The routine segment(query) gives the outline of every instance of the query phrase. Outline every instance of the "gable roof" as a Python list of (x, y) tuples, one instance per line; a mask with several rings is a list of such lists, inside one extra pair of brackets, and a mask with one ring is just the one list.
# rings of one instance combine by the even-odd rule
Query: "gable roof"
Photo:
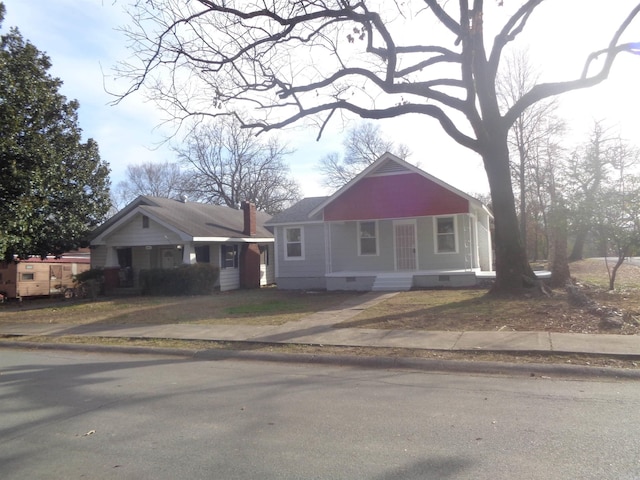
[[(279, 225), (314, 221), (310, 213), (316, 209), (318, 205), (322, 204), (328, 197), (324, 196), (322, 197), (310, 197), (304, 198), (289, 208), (273, 216), (267, 223), (267, 225)], [(323, 221), (320, 216), (316, 221)]]
[[(446, 208), (436, 214), (470, 212), (470, 205), (482, 210), (492, 217), (491, 213), (484, 204), (478, 200), (392, 154), (387, 152), (353, 179), (330, 196), (305, 198), (288, 209), (274, 216), (267, 222), (268, 226), (320, 222), (337, 219), (333, 208), (339, 204), (338, 200), (343, 200), (342, 206), (351, 211), (347, 212), (342, 208), (340, 220), (363, 220), (368, 218), (357, 215), (362, 212), (363, 205), (370, 210), (388, 211), (395, 209), (390, 218), (395, 218), (394, 213), (398, 213), (398, 208), (404, 208), (404, 216), (414, 216), (433, 215), (433, 205)], [(427, 185), (433, 187), (421, 194), (404, 200), (405, 207), (399, 207), (403, 200), (396, 198), (391, 201), (374, 188), (387, 186), (391, 182), (396, 192), (409, 193), (417, 191)], [(359, 198), (354, 194), (363, 185), (367, 191), (369, 198)], [(407, 209), (409, 203), (414, 204)]]
[(244, 234), (244, 212), (230, 207), (192, 202), (183, 202), (178, 200), (156, 197), (140, 196), (119, 212), (93, 231), (90, 238), (92, 241), (100, 238), (109, 233), (137, 214), (145, 215), (169, 229), (177, 233), (185, 240), (201, 240), (199, 241), (226, 239), (253, 239), (270, 240), (274, 237), (271, 232), (263, 226), (271, 216), (262, 212), (256, 212), (256, 235), (250, 237)]
[(334, 202), (357, 184), (366, 178), (370, 178), (391, 175), (414, 173), (459, 197), (479, 207), (484, 206), (481, 202), (460, 190), (433, 176), (413, 165), (386, 151), (380, 158), (370, 165), (359, 174), (310, 212), (310, 216), (316, 215), (323, 211), (327, 206)]

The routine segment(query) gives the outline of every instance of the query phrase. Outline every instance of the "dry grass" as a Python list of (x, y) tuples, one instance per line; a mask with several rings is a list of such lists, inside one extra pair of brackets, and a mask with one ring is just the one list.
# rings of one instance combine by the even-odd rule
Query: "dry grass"
[[(640, 334), (640, 325), (635, 319), (640, 317), (640, 267), (626, 264), (620, 268), (616, 292), (607, 292), (608, 278), (603, 260), (586, 260), (571, 264), (571, 273), (584, 287), (589, 296), (600, 304), (615, 307), (624, 312), (625, 323), (622, 329), (607, 330), (602, 327), (600, 317), (568, 303), (566, 291), (556, 290), (550, 298), (533, 296), (529, 298), (499, 297), (486, 294), (486, 290), (472, 289), (421, 290), (401, 293), (385, 302), (368, 309), (350, 321), (337, 325), (338, 329), (348, 327), (466, 331), (474, 330), (533, 331)], [(296, 320), (320, 310), (331, 308), (359, 294), (335, 292), (291, 292), (269, 288), (257, 290), (234, 291), (205, 296), (183, 297), (137, 297), (101, 299), (97, 302), (52, 300), (26, 302), (21, 308), (14, 304), (0, 305), (0, 323), (129, 324), (174, 324), (178, 323), (209, 324), (277, 325)]]
[(571, 263), (571, 274), (583, 285), (588, 296), (603, 306), (613, 307), (624, 312), (624, 326), (620, 329), (612, 330), (604, 327), (600, 316), (570, 304), (565, 291), (561, 289), (555, 290), (552, 297), (505, 297), (490, 295), (484, 289), (428, 290), (404, 292), (363, 312), (352, 320), (342, 323), (340, 327), (353, 327), (391, 329), (407, 329), (461, 331), (534, 331), (594, 333), (639, 334), (640, 328), (640, 267), (626, 264), (619, 269), (618, 288), (613, 292), (607, 292), (608, 279), (606, 267), (603, 260), (590, 260)]
[(23, 306), (8, 304), (0, 306), (0, 323), (53, 323), (76, 324), (174, 324), (183, 323), (212, 325), (219, 324), (278, 325), (299, 319), (314, 312), (332, 307), (358, 294), (334, 292), (298, 292), (278, 291), (275, 287), (257, 290), (242, 290), (220, 293), (209, 296), (175, 297), (129, 297), (100, 299), (94, 302), (87, 301), (41, 300), (25, 301)]
[[(359, 293), (323, 293), (285, 292), (274, 289), (263, 289), (256, 291), (236, 291), (205, 297), (146, 298), (140, 297), (101, 300), (97, 302), (64, 302), (60, 300), (31, 302), (22, 307), (0, 304), (0, 323), (35, 322), (84, 324), (88, 323), (111, 324), (151, 324), (176, 323), (278, 325), (339, 304)], [(458, 290), (427, 290), (402, 293), (383, 303), (364, 311), (357, 318), (336, 327), (407, 328), (434, 330), (523, 330), (594, 333), (605, 332), (600, 325), (600, 318), (570, 305), (564, 291), (558, 289), (551, 298), (502, 298), (486, 295), (486, 290), (462, 289)], [(635, 369), (640, 368), (640, 363), (632, 359), (617, 358), (600, 355), (553, 355), (545, 353), (521, 353), (438, 351), (418, 349), (261, 344), (244, 342), (189, 341), (169, 339), (138, 339), (64, 336), (60, 337), (22, 337), (23, 341), (54, 343), (74, 343), (179, 348), (195, 351), (210, 349), (252, 350), (287, 353), (407, 357), (453, 360), (531, 363), (554, 363)], [(614, 306), (623, 311), (626, 322), (622, 329), (606, 333), (640, 334), (635, 317), (640, 317), (640, 267), (625, 264), (620, 268), (616, 292), (607, 292), (608, 278), (603, 260), (587, 260), (571, 264), (571, 273), (584, 287), (589, 296), (602, 305)]]

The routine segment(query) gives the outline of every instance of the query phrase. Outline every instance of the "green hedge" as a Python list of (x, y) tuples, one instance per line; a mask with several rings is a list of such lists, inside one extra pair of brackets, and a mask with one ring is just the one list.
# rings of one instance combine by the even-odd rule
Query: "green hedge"
[(219, 268), (206, 264), (195, 264), (193, 265), (184, 265), (171, 269), (153, 269), (141, 270), (139, 276), (139, 282), (142, 295), (165, 295), (169, 296), (180, 295), (206, 295), (214, 292), (215, 285), (219, 276)]
[(74, 281), (79, 284), (86, 282), (90, 280), (95, 280), (100, 283), (104, 283), (104, 270), (100, 268), (92, 268), (92, 269), (82, 272), (74, 276)]

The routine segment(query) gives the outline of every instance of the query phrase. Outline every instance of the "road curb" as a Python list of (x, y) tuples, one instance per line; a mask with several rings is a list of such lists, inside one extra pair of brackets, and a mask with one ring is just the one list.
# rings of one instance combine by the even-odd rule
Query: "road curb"
[(297, 364), (312, 364), (367, 368), (409, 370), (442, 373), (461, 373), (489, 375), (517, 375), (535, 378), (572, 377), (640, 380), (640, 370), (575, 365), (528, 363), (517, 363), (431, 359), (421, 358), (343, 355), (286, 353), (214, 349), (201, 350), (155, 347), (101, 345), (83, 344), (54, 344), (16, 341), (0, 343), (0, 347), (20, 349), (43, 350), (58, 350), (82, 352), (163, 355), (189, 358), (206, 361), (239, 360)]

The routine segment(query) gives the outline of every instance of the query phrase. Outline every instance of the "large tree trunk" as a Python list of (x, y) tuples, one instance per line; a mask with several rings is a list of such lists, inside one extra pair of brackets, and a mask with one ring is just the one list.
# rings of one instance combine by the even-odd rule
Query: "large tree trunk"
[(574, 244), (570, 255), (569, 256), (569, 261), (573, 261), (582, 260), (583, 258), (584, 247), (588, 233), (588, 229), (584, 229), (584, 228), (577, 232)]
[(495, 220), (495, 252), (496, 280), (491, 293), (514, 293), (521, 292), (524, 288), (536, 286), (536, 278), (528, 262), (524, 246), (521, 237), (518, 218), (516, 214), (515, 201), (511, 181), (507, 146), (506, 139), (503, 145), (497, 145), (502, 142), (496, 142), (486, 152), (483, 156), (483, 160), (489, 183)]
[(552, 211), (549, 217), (550, 223), (550, 250), (549, 255), (550, 259), (550, 269), (552, 273), (551, 282), (551, 287), (563, 287), (570, 278), (570, 273), (567, 256), (567, 222), (566, 209), (561, 205), (556, 204), (552, 207)]

